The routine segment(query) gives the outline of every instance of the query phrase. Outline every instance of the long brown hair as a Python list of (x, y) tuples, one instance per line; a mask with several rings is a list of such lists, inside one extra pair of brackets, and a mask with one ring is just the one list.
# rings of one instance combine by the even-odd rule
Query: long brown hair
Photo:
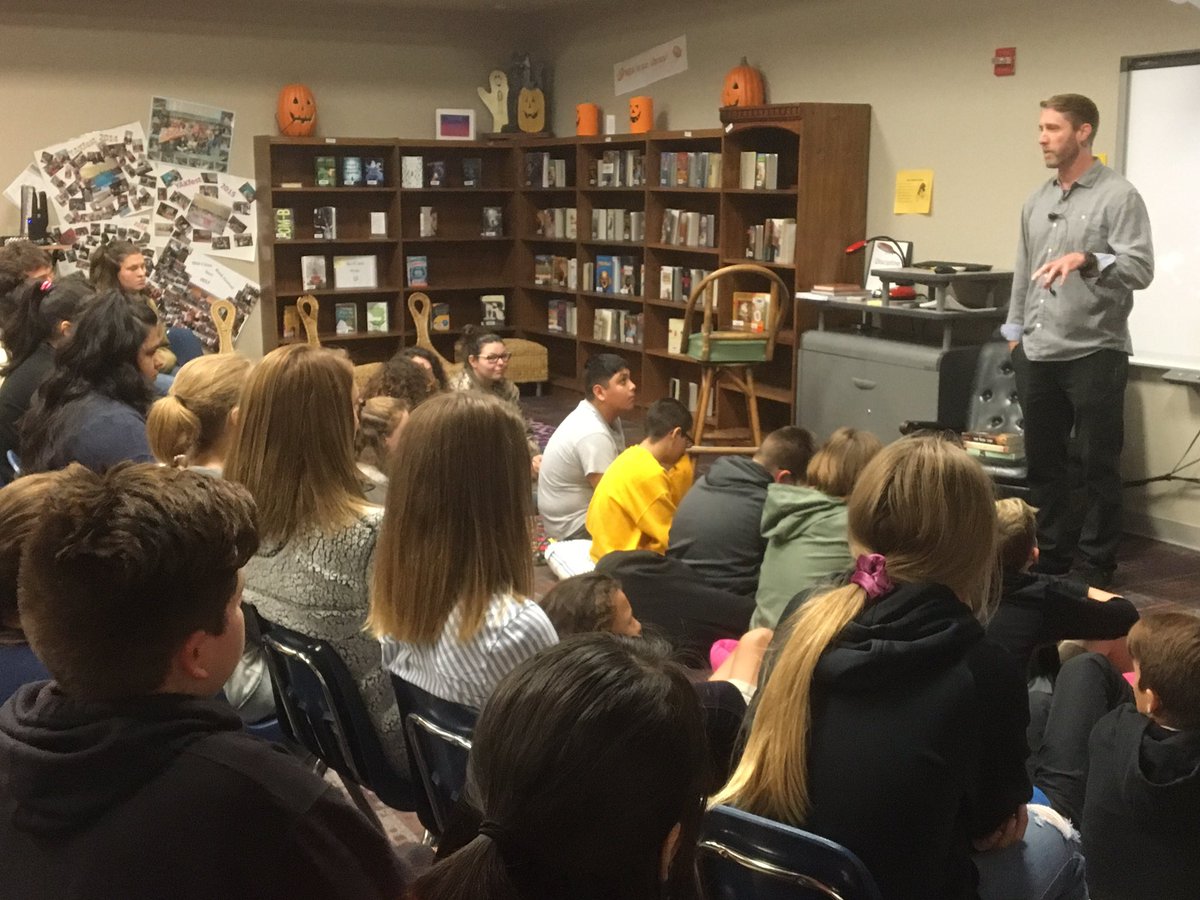
[(285, 541), (304, 528), (329, 534), (353, 522), (365, 505), (354, 459), (353, 367), (342, 353), (305, 344), (291, 344), (272, 351), (255, 367), (240, 396), (237, 430), (223, 470), (226, 478), (244, 484), (257, 502), (260, 533), (264, 541)]
[(378, 540), (368, 626), (376, 635), (419, 644), (435, 643), (455, 606), (462, 608), (461, 640), (467, 641), (479, 630), (493, 594), (509, 592), (526, 598), (531, 593), (533, 577), (529, 527), (531, 484), (524, 421), (508, 404), (479, 392), (452, 392), (431, 397), (411, 414), (393, 461), (382, 526)]
[[(848, 501), (848, 525), (854, 552), (884, 554), (889, 576), (897, 583), (935, 582), (946, 585), (977, 614), (984, 615), (992, 603), (996, 574), (996, 517), (991, 483), (976, 461), (957, 446), (933, 436), (916, 436), (898, 440), (878, 453), (866, 467)], [(712, 799), (713, 804), (730, 803), (751, 812), (799, 826), (804, 823), (811, 807), (808, 789), (808, 743), (812, 714), (810, 691), (818, 659), (848, 623), (863, 611), (866, 597), (863, 588), (853, 584), (826, 592), (804, 604), (791, 620), (791, 631), (768, 681), (758, 695), (758, 707), (742, 758), (726, 786)]]

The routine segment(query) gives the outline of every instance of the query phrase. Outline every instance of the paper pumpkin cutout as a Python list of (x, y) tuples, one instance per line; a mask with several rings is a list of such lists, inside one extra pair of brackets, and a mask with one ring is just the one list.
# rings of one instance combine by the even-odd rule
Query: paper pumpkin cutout
[(537, 133), (545, 130), (545, 99), (543, 91), (539, 88), (524, 87), (519, 91), (518, 102), (518, 124), (521, 131), (528, 133)]
[(315, 98), (310, 89), (302, 84), (289, 84), (281, 89), (277, 103), (276, 120), (281, 134), (289, 136), (310, 136), (315, 129), (317, 112)]

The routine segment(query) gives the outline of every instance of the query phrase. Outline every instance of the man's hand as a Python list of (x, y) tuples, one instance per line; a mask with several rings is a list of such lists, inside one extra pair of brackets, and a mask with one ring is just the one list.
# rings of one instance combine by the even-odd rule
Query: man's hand
[(979, 852), (1004, 849), (1022, 840), (1028, 824), (1028, 813), (1026, 805), (1022, 804), (1013, 815), (1004, 821), (996, 831), (984, 838), (973, 841), (975, 849)]
[(1065, 282), (1067, 276), (1070, 272), (1079, 270), (1087, 263), (1087, 256), (1081, 252), (1072, 252), (1062, 256), (1043, 265), (1034, 271), (1031, 280), (1038, 282), (1040, 286), (1051, 290)]

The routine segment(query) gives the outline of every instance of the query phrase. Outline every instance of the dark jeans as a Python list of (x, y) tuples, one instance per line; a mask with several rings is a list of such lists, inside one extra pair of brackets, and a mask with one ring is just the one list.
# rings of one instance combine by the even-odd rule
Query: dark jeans
[[(1116, 565), (1116, 553), (1122, 531), (1122, 507), (1120, 462), (1124, 433), (1124, 397), (1128, 372), (1128, 354), (1106, 348), (1070, 361), (1028, 361), (1021, 344), (1012, 353), (1023, 414), (1031, 503), (1038, 508), (1039, 569), (1064, 574), (1071, 566), (1076, 548), (1094, 568), (1110, 572)], [(1073, 514), (1068, 452), (1073, 431), (1083, 485), (1087, 496), (1086, 509), (1081, 524)]]

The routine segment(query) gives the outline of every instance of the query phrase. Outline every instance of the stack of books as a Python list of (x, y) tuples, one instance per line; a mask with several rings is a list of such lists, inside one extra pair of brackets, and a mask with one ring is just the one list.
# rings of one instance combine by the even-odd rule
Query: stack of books
[(721, 154), (717, 152), (672, 152), (664, 151), (660, 158), (659, 186), (668, 187), (717, 188), (721, 186)]
[(962, 434), (963, 447), (971, 454), (981, 458), (999, 461), (1014, 462), (1024, 460), (1025, 456), (1023, 435), (1014, 433), (996, 433), (976, 431), (967, 431)]
[(866, 301), (872, 297), (873, 293), (860, 285), (852, 283), (838, 283), (814, 284), (811, 291), (797, 293), (797, 298), (811, 300), (831, 300)]

